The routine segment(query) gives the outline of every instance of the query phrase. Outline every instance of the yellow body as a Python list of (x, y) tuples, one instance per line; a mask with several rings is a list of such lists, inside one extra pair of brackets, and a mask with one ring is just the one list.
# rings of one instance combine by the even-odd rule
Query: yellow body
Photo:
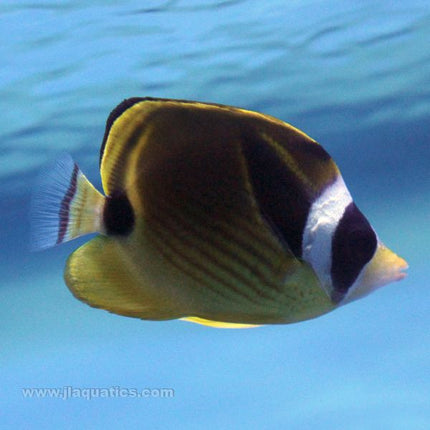
[(128, 237), (97, 237), (77, 250), (69, 259), (65, 274), (66, 283), (77, 297), (91, 305), (124, 315), (154, 320), (186, 318), (203, 323), (219, 322), (250, 325), (294, 322), (318, 316), (335, 308), (310, 267), (296, 258), (270, 227), (258, 207), (241, 141), (244, 130), (254, 133), (267, 144), (286, 167), (295, 172), (298, 179), (314, 184), (316, 178), (322, 183), (338, 173), (337, 168), (330, 158), (307, 169), (300, 169), (300, 158), (289, 151), (287, 144), (299, 139), (312, 148), (319, 145), (297, 129), (271, 117), (244, 110), (194, 103), (185, 111), (179, 102), (146, 101), (134, 105), (117, 118), (111, 127), (101, 160), (101, 172), (104, 190), (108, 196), (119, 189), (126, 191), (136, 215), (136, 225)]
[[(336, 164), (320, 145), (301, 131), (273, 117), (232, 107), (194, 102), (135, 98), (126, 100), (113, 111), (108, 120), (101, 151), (100, 168), (105, 198), (93, 188), (70, 157), (60, 162), (37, 207), (36, 216), (41, 219), (35, 237), (38, 248), (46, 248), (91, 231), (102, 233), (78, 249), (69, 257), (65, 272), (65, 282), (76, 297), (92, 306), (125, 316), (154, 320), (181, 319), (217, 327), (250, 327), (263, 324), (291, 323), (316, 317), (367, 294), (377, 286), (403, 278), (407, 263), (375, 240), (374, 251), (358, 268), (351, 283), (336, 290), (331, 277), (333, 266), (338, 281), (346, 273), (344, 261), (334, 266), (331, 252), (342, 250), (335, 255), (348, 256), (339, 243), (349, 244), (347, 235), (355, 232), (354, 218), (346, 229), (346, 207), (353, 207)], [(359, 240), (351, 245), (356, 251), (366, 249)], [(342, 220), (342, 233), (332, 241)], [(53, 192), (57, 194), (54, 204), (49, 204)]]

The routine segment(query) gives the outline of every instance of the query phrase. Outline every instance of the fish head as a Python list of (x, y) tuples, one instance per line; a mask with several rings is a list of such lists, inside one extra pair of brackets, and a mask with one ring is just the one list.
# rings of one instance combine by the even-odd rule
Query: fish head
[(379, 287), (386, 284), (403, 279), (406, 275), (407, 263), (384, 245), (367, 219), (354, 202), (340, 175), (335, 182), (328, 187), (324, 191), (312, 205), (308, 217), (304, 232), (302, 252), (303, 259), (312, 267), (320, 281), (321, 287), (335, 305), (342, 305), (366, 296)]

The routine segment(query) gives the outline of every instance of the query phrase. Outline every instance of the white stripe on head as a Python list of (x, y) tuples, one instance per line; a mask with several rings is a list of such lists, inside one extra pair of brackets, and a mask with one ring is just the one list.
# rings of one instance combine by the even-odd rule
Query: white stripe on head
[(304, 231), (302, 243), (302, 258), (311, 265), (328, 295), (331, 296), (332, 283), (331, 278), (332, 248), (332, 239), (338, 224), (342, 217), (347, 206), (352, 202), (352, 198), (340, 174), (339, 174), (336, 180), (324, 190), (322, 194), (314, 201), (310, 209)]

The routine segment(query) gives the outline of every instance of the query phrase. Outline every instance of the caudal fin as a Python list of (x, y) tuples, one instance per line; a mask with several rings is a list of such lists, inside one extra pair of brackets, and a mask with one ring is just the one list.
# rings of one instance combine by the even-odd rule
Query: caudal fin
[(100, 231), (103, 206), (105, 197), (97, 191), (84, 175), (69, 154), (65, 154), (58, 159), (53, 167), (42, 174), (39, 182), (33, 194), (31, 214), (31, 249), (36, 250), (46, 249), (70, 240), (82, 235)]

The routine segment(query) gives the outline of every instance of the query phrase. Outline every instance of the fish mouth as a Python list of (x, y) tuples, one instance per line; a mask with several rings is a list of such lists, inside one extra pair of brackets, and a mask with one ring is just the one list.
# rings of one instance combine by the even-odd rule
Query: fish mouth
[(398, 268), (397, 279), (395, 280), (400, 280), (404, 279), (407, 275), (407, 270), (409, 269), (409, 265), (408, 264), (405, 260), (400, 257), (399, 256), (399, 260), (401, 260), (400, 264)]
[(375, 254), (366, 269), (365, 278), (364, 282), (373, 287), (373, 288), (385, 285), (389, 283), (399, 281), (403, 279), (407, 276), (406, 272), (409, 267), (408, 263), (401, 257), (396, 254), (384, 245), (383, 243), (379, 242)]
[(399, 281), (403, 279), (407, 276), (407, 271), (409, 267), (408, 263), (401, 257), (396, 255), (392, 251), (388, 250), (392, 255), (387, 261), (390, 265), (392, 269), (388, 275), (387, 273), (388, 282), (392, 282)]
[(362, 273), (343, 302), (346, 303), (363, 297), (382, 286), (392, 282), (396, 282), (404, 279), (407, 275), (406, 271), (409, 267), (407, 262), (402, 258), (397, 255), (382, 243), (378, 241), (378, 245), (374, 255), (367, 265)]

